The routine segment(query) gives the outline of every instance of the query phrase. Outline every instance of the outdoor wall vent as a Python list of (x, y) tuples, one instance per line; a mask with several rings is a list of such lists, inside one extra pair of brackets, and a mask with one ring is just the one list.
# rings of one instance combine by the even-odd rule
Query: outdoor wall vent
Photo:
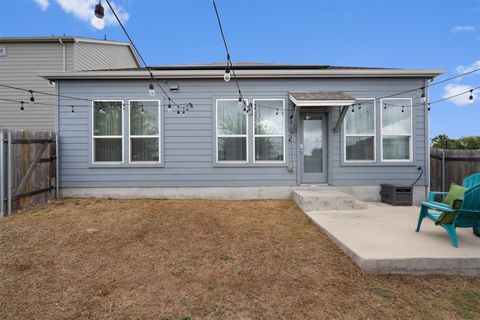
[(178, 92), (179, 90), (179, 85), (177, 84), (171, 84), (169, 88), (171, 92)]
[(0, 56), (6, 56), (6, 54), (7, 52), (5, 47), (0, 47)]

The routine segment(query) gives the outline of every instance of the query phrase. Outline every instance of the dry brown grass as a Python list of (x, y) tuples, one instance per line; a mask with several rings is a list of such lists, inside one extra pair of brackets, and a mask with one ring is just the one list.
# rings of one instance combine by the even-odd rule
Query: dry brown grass
[(442, 276), (421, 277), (401, 276), (380, 276), (365, 274), (344, 255), (289, 201), (187, 201), (66, 199), (0, 220), (0, 317), (6, 319), (286, 319), (477, 319), (480, 315), (480, 279)]

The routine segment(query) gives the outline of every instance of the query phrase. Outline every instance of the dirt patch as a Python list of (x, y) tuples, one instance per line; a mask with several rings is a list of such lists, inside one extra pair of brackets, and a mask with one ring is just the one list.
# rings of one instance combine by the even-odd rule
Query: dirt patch
[(480, 315), (480, 279), (449, 276), (380, 276), (365, 274), (331, 243), (291, 201), (180, 201), (146, 200), (68, 199), (39, 207), (0, 221), (0, 317), (6, 319), (293, 319), (478, 319)]

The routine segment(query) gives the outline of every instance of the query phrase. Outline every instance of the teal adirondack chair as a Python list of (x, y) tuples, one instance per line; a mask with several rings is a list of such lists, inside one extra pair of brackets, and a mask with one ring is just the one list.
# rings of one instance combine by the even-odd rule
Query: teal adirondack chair
[[(468, 189), (476, 185), (480, 185), (480, 173), (476, 173), (466, 177), (463, 181), (462, 186)], [(444, 204), (440, 202), (435, 201), (435, 197), (436, 195), (440, 195), (444, 196), (449, 192), (430, 192), (427, 201), (432, 203), (441, 204), (445, 206), (449, 206), (446, 204)]]
[(423, 219), (426, 217), (430, 218), (436, 224), (446, 229), (453, 245), (453, 246), (458, 248), (458, 243), (456, 231), (456, 228), (472, 228), (476, 229), (480, 228), (480, 183), (466, 190), (464, 197), (460, 198), (456, 200), (462, 201), (461, 206), (457, 209), (453, 209), (441, 204), (426, 201), (421, 203), (421, 208), (416, 231), (419, 232)]

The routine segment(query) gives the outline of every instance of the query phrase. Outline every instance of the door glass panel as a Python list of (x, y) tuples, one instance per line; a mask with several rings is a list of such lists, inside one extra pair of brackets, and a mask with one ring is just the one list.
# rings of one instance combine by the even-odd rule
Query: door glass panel
[(303, 117), (303, 134), (304, 156), (304, 172), (313, 173), (319, 173), (323, 172), (323, 138), (322, 134), (323, 128), (323, 116), (316, 114), (305, 114)]

